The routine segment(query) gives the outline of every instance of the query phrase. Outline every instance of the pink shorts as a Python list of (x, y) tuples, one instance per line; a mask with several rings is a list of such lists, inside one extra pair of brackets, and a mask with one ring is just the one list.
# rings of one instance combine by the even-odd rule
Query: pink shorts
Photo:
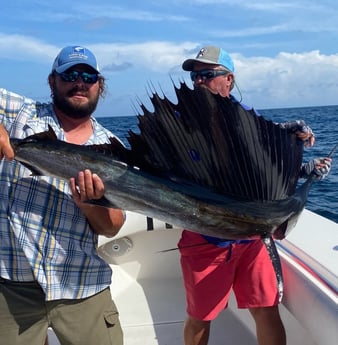
[(200, 235), (190, 231), (184, 230), (178, 245), (181, 255), (181, 264), (186, 294), (188, 315), (199, 320), (214, 320), (220, 312), (227, 307), (229, 297), (232, 288), (239, 308), (249, 308), (273, 306), (279, 304), (279, 298), (276, 275), (266, 247), (261, 240), (254, 240), (248, 243), (235, 243), (224, 248), (210, 244)]

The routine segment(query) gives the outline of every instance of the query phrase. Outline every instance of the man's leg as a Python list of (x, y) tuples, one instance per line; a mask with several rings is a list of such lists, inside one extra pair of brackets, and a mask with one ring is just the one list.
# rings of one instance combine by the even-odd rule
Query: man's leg
[(279, 312), (278, 306), (274, 306), (270, 307), (266, 307), (254, 308), (249, 309), (254, 319), (256, 324), (256, 328), (257, 340), (259, 345), (286, 345), (286, 335), (285, 331)]
[(0, 279), (0, 339), (1, 344), (22, 345), (32, 344), (37, 345), (43, 345), (46, 338), (48, 324), (45, 307), (44, 294), (41, 288), (35, 283), (21, 283)]
[(109, 288), (91, 297), (79, 300), (63, 300), (47, 302), (48, 314), (51, 321), (51, 325), (55, 333), (61, 344), (86, 345), (98, 344), (103, 345), (123, 345), (123, 335), (121, 326), (119, 320), (119, 315), (116, 307), (112, 299)]
[(187, 345), (207, 345), (208, 343), (209, 336), (210, 330), (210, 321), (203, 321), (197, 320), (189, 316), (188, 316), (185, 322), (184, 329), (184, 344)]

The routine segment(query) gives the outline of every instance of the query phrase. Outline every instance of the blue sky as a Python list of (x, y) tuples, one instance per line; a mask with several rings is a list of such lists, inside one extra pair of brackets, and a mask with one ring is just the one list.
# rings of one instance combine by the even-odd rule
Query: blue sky
[(91, 49), (97, 57), (102, 73), (107, 79), (108, 93), (97, 109), (96, 116), (113, 116), (136, 115), (139, 100), (148, 105), (149, 92), (154, 89), (174, 100), (172, 79), (175, 83), (184, 80), (191, 85), (188, 73), (181, 70), (181, 65), (184, 59), (195, 56), (199, 48), (209, 44), (223, 47), (230, 53), (235, 63), (237, 81), (245, 103), (259, 109), (338, 104), (338, 5), (336, 0), (307, 1), (299, 0), (235, 0), (144, 0), (140, 1), (122, 0), (79, 1), (12, 0), (1, 6), (0, 19), (0, 86), (40, 101), (48, 101), (50, 97), (47, 79), (53, 60), (61, 48), (68, 45), (82, 45)]

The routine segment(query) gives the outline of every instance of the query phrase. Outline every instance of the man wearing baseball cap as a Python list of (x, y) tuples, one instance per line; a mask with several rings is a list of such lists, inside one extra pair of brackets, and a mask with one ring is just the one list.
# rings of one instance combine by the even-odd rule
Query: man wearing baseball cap
[[(258, 239), (250, 240), (226, 240), (199, 234), (185, 229), (178, 244), (181, 256), (181, 263), (187, 302), (187, 316), (184, 328), (184, 345), (207, 345), (210, 331), (210, 324), (227, 305), (231, 290), (234, 291), (239, 308), (248, 308), (255, 321), (257, 333), (257, 340), (260, 345), (286, 345), (286, 335), (277, 305), (281, 302), (282, 292), (277, 283), (276, 273), (267, 249), (262, 240)], [(230, 92), (235, 85), (234, 66), (232, 58), (224, 49), (213, 46), (207, 46), (200, 49), (196, 57), (185, 60), (182, 65), (183, 70), (190, 71), (190, 75), (194, 88), (205, 87), (211, 92), (229, 98), (234, 102), (238, 102)], [(299, 127), (293, 128), (301, 140), (308, 141), (310, 146), (314, 143), (312, 131), (306, 125), (302, 132)], [(288, 129), (287, 124), (280, 124)], [(241, 103), (244, 108), (249, 108)]]
[(67, 182), (48, 176), (40, 177), (32, 176), (31, 171), (13, 159), (14, 154), (8, 137), (23, 138), (52, 128), (58, 139), (81, 145), (109, 143), (113, 134), (99, 124), (93, 116), (99, 99), (105, 91), (105, 79), (100, 73), (96, 58), (89, 49), (81, 46), (69, 46), (62, 49), (55, 59), (48, 80), (53, 102), (41, 103), (0, 88), (0, 236), (1, 240), (0, 257), (0, 308), (1, 312), (0, 337), (2, 343), (14, 345), (29, 344), (44, 344), (49, 326), (53, 329), (61, 344), (86, 345), (122, 345), (123, 339), (117, 308), (112, 300), (109, 288), (112, 274), (110, 266), (97, 255), (98, 235), (111, 237), (117, 234), (124, 221), (124, 214), (122, 210), (89, 205), (86, 201), (103, 198), (104, 184), (100, 177), (88, 170), (81, 171)]

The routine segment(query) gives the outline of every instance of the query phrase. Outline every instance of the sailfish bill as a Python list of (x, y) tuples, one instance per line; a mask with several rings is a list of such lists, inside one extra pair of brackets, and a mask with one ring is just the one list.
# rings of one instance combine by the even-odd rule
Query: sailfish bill
[(110, 144), (85, 146), (76, 145), (57, 140), (51, 128), (47, 131), (22, 139), (10, 138), (15, 151), (15, 158), (38, 175), (50, 175), (64, 179), (76, 176), (79, 170), (88, 169), (99, 175), (105, 184), (105, 199), (91, 202), (105, 206), (112, 206), (139, 213), (203, 234), (229, 239), (253, 238), (273, 235), (282, 239), (294, 224), (304, 207), (313, 180), (312, 176), (299, 187), (297, 183), (303, 155), (303, 142), (297, 139), (295, 134), (256, 114), (254, 110), (245, 110), (237, 103), (201, 88), (192, 90), (183, 82), (178, 87), (174, 86), (178, 102), (172, 102), (166, 97), (161, 98), (156, 92), (150, 97), (154, 110), (150, 112), (142, 103), (140, 106), (142, 113), (138, 115), (139, 134), (130, 130), (128, 134), (129, 148), (124, 147), (117, 139), (111, 138)]

